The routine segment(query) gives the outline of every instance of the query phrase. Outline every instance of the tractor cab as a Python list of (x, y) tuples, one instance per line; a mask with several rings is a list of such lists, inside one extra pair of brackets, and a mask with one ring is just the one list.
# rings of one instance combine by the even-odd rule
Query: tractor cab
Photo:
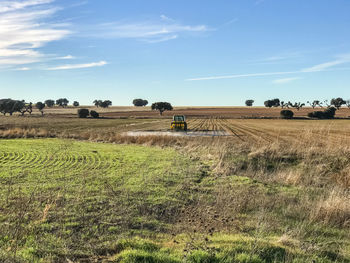
[(187, 127), (186, 118), (184, 115), (174, 115), (173, 118), (171, 125), (171, 130), (178, 130), (187, 131)]

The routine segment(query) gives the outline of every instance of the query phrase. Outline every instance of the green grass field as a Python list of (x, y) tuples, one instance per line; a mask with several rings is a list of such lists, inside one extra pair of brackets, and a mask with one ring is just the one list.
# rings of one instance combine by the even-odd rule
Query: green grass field
[[(0, 140), (0, 262), (7, 262), (193, 262), (313, 262), (349, 262), (350, 245), (347, 226), (341, 228), (338, 221), (328, 223), (311, 219), (305, 210), (312, 210), (310, 200), (319, 198), (323, 188), (307, 186), (283, 184), (266, 178), (250, 176), (253, 171), (246, 168), (247, 164), (257, 171), (268, 166), (270, 171), (274, 165), (284, 169), (298, 169), (300, 163), (297, 159), (290, 163), (282, 163), (271, 155), (247, 159), (246, 153), (237, 154), (238, 149), (222, 149), (225, 153), (225, 162), (233, 167), (240, 166), (240, 170), (230, 168), (229, 176), (220, 176), (211, 169), (211, 161), (195, 157), (190, 151), (179, 151), (174, 148), (164, 148), (134, 145), (121, 145), (58, 139), (14, 139), (16, 140)], [(198, 149), (196, 153), (205, 156), (211, 153)]]
[(185, 196), (181, 189), (188, 180), (193, 180), (197, 175), (191, 162), (173, 150), (136, 146), (102, 144), (52, 139), (43, 140), (3, 140), (0, 144), (0, 177), (1, 183), (0, 194), (1, 220), (0, 241), (2, 256), (14, 254), (19, 258), (30, 261), (40, 257), (56, 259), (68, 257), (77, 258), (90, 257), (107, 244), (119, 240), (123, 235), (128, 236), (132, 230), (136, 232), (152, 231), (160, 232), (173, 221), (172, 213), (184, 204)]

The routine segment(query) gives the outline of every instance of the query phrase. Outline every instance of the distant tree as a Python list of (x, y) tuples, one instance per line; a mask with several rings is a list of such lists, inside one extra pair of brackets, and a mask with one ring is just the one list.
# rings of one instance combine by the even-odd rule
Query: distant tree
[(254, 102), (255, 101), (250, 99), (245, 101), (245, 105), (249, 107), (253, 106)]
[(350, 100), (346, 100), (346, 105), (350, 110)]
[(314, 100), (313, 102), (307, 101), (307, 102), (313, 109), (318, 106), (322, 108), (323, 106), (322, 105), (323, 103), (322, 102), (318, 100)]
[(56, 105), (57, 105), (64, 108), (68, 106), (69, 100), (68, 100), (65, 98), (61, 98), (57, 100), (56, 101)]
[(90, 113), (88, 109), (80, 109), (79, 108), (78, 113), (79, 118), (86, 118), (88, 117)]
[(112, 105), (112, 101), (108, 100), (103, 101), (100, 105), (100, 107), (105, 108), (107, 108)]
[(134, 99), (133, 101), (133, 105), (137, 107), (143, 107), (148, 105), (148, 101), (147, 100), (139, 99)]
[(22, 99), (21, 103), (24, 103), (24, 107), (18, 112), (20, 112), (22, 116), (27, 112), (31, 115), (33, 110), (33, 103), (31, 103), (33, 102), (27, 103), (23, 100)]
[(55, 101), (50, 99), (48, 100), (46, 100), (45, 103), (47, 107), (51, 108), (55, 105)]
[(38, 102), (37, 102), (35, 106), (36, 106), (36, 108), (40, 111), (43, 116), (44, 114), (44, 109), (46, 105), (44, 104), (46, 103)]
[(90, 111), (90, 116), (94, 118), (99, 118), (99, 113), (93, 110)]
[(74, 101), (73, 104), (74, 107), (79, 107), (80, 105), (81, 104), (77, 101)]
[(5, 116), (7, 113), (10, 114), (12, 116), (14, 112), (19, 112), (23, 115), (24, 114), (23, 112), (25, 109), (26, 103), (23, 101), (8, 99), (1, 99), (0, 102), (0, 112), (4, 114)]
[(340, 98), (333, 98), (330, 103), (330, 105), (334, 106), (338, 111), (342, 106), (343, 105), (347, 104), (345, 103), (347, 102), (343, 99), (339, 97)]
[(286, 119), (292, 119), (294, 115), (293, 111), (289, 110), (282, 110), (280, 113), (281, 118)]
[(293, 105), (290, 101), (288, 104), (288, 105), (293, 108), (295, 108), (299, 111), (301, 108), (305, 106), (305, 103), (297, 102), (296, 101)]
[(96, 107), (100, 107), (102, 103), (102, 100), (94, 100), (93, 103)]
[(153, 111), (154, 110), (158, 110), (161, 116), (163, 113), (163, 112), (168, 110), (169, 111), (173, 110), (173, 108), (171, 104), (167, 102), (155, 102), (157, 103), (153, 103), (151, 107)]
[(270, 107), (268, 108), (275, 107), (279, 107), (281, 104), (279, 99), (271, 99), (273, 100), (268, 100), (264, 102), (265, 107)]

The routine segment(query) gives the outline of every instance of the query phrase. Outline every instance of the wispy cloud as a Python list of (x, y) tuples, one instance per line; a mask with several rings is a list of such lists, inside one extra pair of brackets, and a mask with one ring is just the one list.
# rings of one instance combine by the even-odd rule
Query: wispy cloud
[[(94, 36), (108, 38), (125, 38), (141, 40), (149, 43), (153, 43), (162, 42), (175, 39), (188, 34), (192, 34), (204, 32), (209, 31), (209, 28), (205, 25), (187, 25), (179, 23), (172, 19), (171, 19), (164, 15), (161, 15), (157, 21), (126, 22), (119, 22), (105, 23), (98, 26), (93, 34)], [(88, 35), (92, 35), (89, 32)]]
[(105, 61), (99, 61), (101, 62), (97, 62), (82, 64), (71, 64), (59, 66), (49, 68), (46, 70), (52, 70), (50, 71), (57, 70), (64, 70), (77, 69), (90, 68), (95, 67), (99, 67), (109, 64)]
[(278, 54), (271, 56), (266, 57), (252, 60), (250, 64), (258, 64), (256, 65), (263, 64), (273, 64), (290, 63), (291, 61), (295, 61), (295, 59), (298, 59), (302, 57), (303, 53), (304, 52), (296, 51), (289, 51), (291, 52), (287, 52)]
[(301, 79), (300, 77), (294, 77), (290, 78), (284, 78), (273, 80), (273, 83), (276, 84), (284, 84), (289, 83), (293, 81)]
[(217, 76), (204, 77), (194, 78), (187, 79), (186, 81), (191, 81), (210, 80), (229, 79), (239, 78), (256, 77), (265, 76), (284, 75), (299, 73), (299, 71), (291, 71), (289, 72), (277, 72), (259, 73), (240, 74), (231, 75)]
[(9, 12), (18, 10), (33, 6), (34, 6), (51, 3), (55, 0), (28, 0), (26, 1), (6, 1), (0, 2), (0, 13)]
[[(212, 80), (227, 79), (242, 78), (257, 77), (266, 76), (283, 75), (298, 74), (318, 72), (324, 71), (343, 70), (343, 69), (338, 68), (332, 69), (332, 67), (343, 64), (350, 63), (350, 54), (346, 54), (344, 55), (338, 56), (336, 60), (334, 60), (320, 64), (307, 68), (299, 70), (293, 71), (271, 72), (260, 73), (238, 74), (230, 75), (216, 76), (212, 76), (192, 78), (186, 79), (186, 81), (195, 81)], [(284, 78), (286, 79), (281, 79), (279, 83), (281, 83), (284, 81), (291, 81), (296, 79), (294, 78)]]
[(59, 9), (48, 4), (52, 3), (54, 0), (28, 0), (24, 1), (6, 1), (0, 3), (0, 65), (5, 66), (22, 65), (34, 63), (44, 60), (47, 56), (40, 51), (40, 48), (53, 41), (61, 40), (62, 39), (71, 33), (68, 29), (62, 27), (62, 25), (58, 25), (46, 22), (48, 18), (52, 17)]
[(316, 65), (302, 70), (304, 72), (314, 72), (323, 71), (335, 66), (343, 64), (348, 63), (350, 62), (350, 54), (346, 54), (338, 56), (335, 60), (334, 60)]
[(161, 20), (165, 21), (169, 21), (173, 22), (174, 20), (165, 15), (162, 15), (160, 16)]
[(14, 70), (21, 71), (28, 71), (31, 69), (27, 67), (23, 67), (21, 68), (17, 68)]
[(75, 57), (71, 55), (67, 55), (67, 56), (58, 57), (55, 59), (62, 60), (68, 60), (75, 59)]

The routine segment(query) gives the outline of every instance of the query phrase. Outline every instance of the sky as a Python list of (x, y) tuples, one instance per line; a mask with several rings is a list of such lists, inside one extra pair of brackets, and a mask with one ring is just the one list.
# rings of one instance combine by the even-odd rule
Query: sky
[(66, 97), (72, 102), (76, 100), (86, 105), (97, 99), (111, 99), (114, 105), (130, 105), (134, 98), (146, 99), (150, 102), (167, 101), (176, 106), (243, 106), (246, 99), (253, 99), (257, 105), (262, 105), (265, 100), (276, 98), (293, 102), (330, 99), (334, 97), (350, 98), (350, 0), (344, 0), (195, 0), (0, 0), (0, 97), (18, 99), (35, 102)]

